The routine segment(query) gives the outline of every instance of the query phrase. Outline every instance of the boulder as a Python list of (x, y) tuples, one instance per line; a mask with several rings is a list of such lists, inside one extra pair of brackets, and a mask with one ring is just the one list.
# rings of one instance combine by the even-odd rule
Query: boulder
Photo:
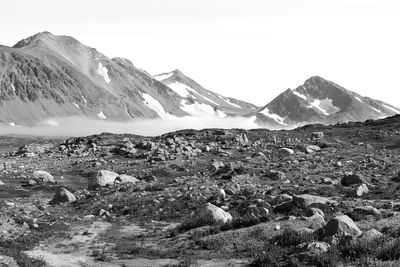
[(319, 146), (315, 145), (307, 145), (305, 148), (305, 153), (311, 154), (315, 152), (319, 151), (322, 149)]
[(136, 178), (132, 176), (124, 174), (120, 174), (122, 175), (117, 176), (114, 181), (115, 184), (121, 184), (130, 183), (134, 184), (138, 182), (139, 180)]
[(322, 228), (322, 237), (336, 236), (340, 237), (347, 236), (356, 237), (361, 236), (362, 232), (357, 226), (351, 218), (346, 215), (338, 215), (329, 220), (325, 227)]
[(367, 241), (371, 241), (378, 238), (382, 237), (383, 235), (382, 233), (375, 229), (371, 229), (363, 233), (363, 236), (362, 234), (361, 239)]
[(269, 213), (269, 211), (267, 208), (263, 207), (259, 207), (255, 204), (251, 204), (253, 205), (249, 205), (244, 216), (245, 218), (252, 219), (259, 219), (267, 217)]
[(326, 221), (325, 221), (324, 217), (319, 214), (316, 214), (310, 217), (306, 217), (306, 221), (308, 222), (308, 226), (307, 227), (311, 229), (317, 230), (326, 225)]
[(360, 197), (369, 192), (369, 190), (366, 184), (364, 184), (364, 183), (360, 185), (355, 188), (354, 187), (353, 195), (357, 197)]
[(313, 195), (305, 194), (301, 194), (303, 195), (297, 195), (293, 196), (293, 202), (296, 206), (303, 207), (307, 207), (313, 204), (323, 204), (334, 203), (336, 202), (327, 198)]
[(284, 173), (276, 170), (268, 170), (267, 172), (266, 170), (265, 177), (267, 177), (271, 179), (276, 181), (277, 180), (281, 180), (286, 179), (286, 177)]
[(322, 132), (312, 132), (311, 135), (311, 139), (323, 139), (324, 137), (324, 133)]
[(89, 179), (88, 188), (89, 189), (94, 189), (98, 187), (103, 187), (109, 185), (113, 185), (115, 181), (115, 179), (120, 175), (116, 173), (111, 171), (103, 170), (101, 170), (99, 171)]
[(280, 148), (278, 151), (278, 155), (281, 157), (287, 157), (294, 154), (294, 151), (292, 149), (286, 148)]
[(233, 219), (230, 213), (226, 212), (222, 209), (210, 203), (206, 203), (208, 204), (196, 214), (194, 216), (191, 220), (207, 222), (207, 224), (226, 223), (232, 220)]
[(327, 252), (330, 247), (330, 245), (329, 244), (325, 242), (313, 241), (307, 245), (307, 251), (313, 254), (321, 254)]
[(357, 207), (353, 209), (352, 214), (363, 215), (367, 215), (378, 216), (380, 215), (380, 211), (376, 208), (372, 206), (368, 205), (368, 206)]
[(66, 189), (64, 188), (58, 188), (56, 192), (49, 204), (53, 205), (55, 204), (64, 203), (66, 202), (71, 203), (76, 201), (76, 199), (75, 195)]
[(356, 174), (349, 172), (351, 173), (347, 173), (342, 177), (341, 182), (341, 184), (344, 186), (349, 186), (355, 184), (360, 184), (365, 183), (363, 176), (360, 174)]
[(35, 171), (33, 174), (33, 179), (38, 183), (55, 183), (55, 180), (53, 176), (49, 173), (45, 171)]
[(214, 172), (221, 168), (225, 166), (225, 164), (223, 162), (219, 161), (213, 161), (209, 167), (208, 166), (208, 170), (211, 172)]

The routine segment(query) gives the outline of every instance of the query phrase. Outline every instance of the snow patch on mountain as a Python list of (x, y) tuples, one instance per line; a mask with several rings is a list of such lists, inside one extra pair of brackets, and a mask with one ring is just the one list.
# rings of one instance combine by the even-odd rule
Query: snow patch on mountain
[(143, 103), (149, 108), (155, 111), (162, 119), (166, 119), (168, 117), (168, 113), (164, 110), (164, 108), (160, 103), (160, 102), (155, 99), (150, 95), (145, 93), (144, 92), (142, 96), (144, 99)]
[(169, 78), (173, 75), (175, 74), (172, 72), (171, 73), (167, 73), (154, 76), (152, 77), (159, 81), (161, 81)]
[(84, 102), (87, 103), (87, 101), (83, 95), (81, 96)]
[(76, 108), (80, 109), (79, 105), (74, 102), (73, 103), (76, 107)]
[(238, 108), (242, 108), (242, 107), (234, 103), (229, 99), (226, 99), (225, 102), (226, 102), (230, 105)]
[(102, 111), (97, 114), (100, 119), (106, 119), (106, 117)]
[(213, 107), (207, 104), (206, 104), (195, 102), (192, 104), (186, 104), (185, 100), (182, 100), (181, 105), (181, 109), (192, 116), (196, 116), (196, 117), (200, 116), (209, 115), (215, 115), (215, 112)]
[(311, 102), (309, 106), (306, 107), (311, 108), (315, 108), (322, 112), (323, 114), (328, 116), (329, 114), (326, 110), (320, 107), (321, 101), (317, 99), (315, 100), (312, 102)]
[(205, 99), (207, 101), (215, 105), (220, 105), (217, 103), (205, 96), (201, 95), (201, 97)]
[(307, 97), (304, 95), (296, 91), (293, 91), (294, 94), (299, 97), (305, 100), (307, 100)]
[(372, 109), (379, 113), (383, 112), (381, 111), (380, 110), (375, 108), (371, 106)]
[(362, 103), (364, 103), (359, 97), (355, 96), (355, 99)]
[(14, 92), (16, 91), (14, 84), (11, 83), (11, 87)]
[(10, 122), (8, 123), (11, 127), (15, 127), (16, 125), (14, 122)]
[(187, 97), (189, 96), (191, 92), (196, 93), (196, 92), (194, 89), (187, 85), (179, 82), (173, 82), (175, 83), (168, 84), (168, 88), (169, 87), (178, 94), (183, 97)]
[(108, 70), (107, 68), (103, 66), (101, 62), (99, 62), (98, 65), (97, 73), (101, 76), (102, 76), (106, 83), (110, 83), (111, 80), (110, 79), (108, 75)]
[(283, 125), (288, 125), (283, 121), (287, 118), (284, 118), (278, 115), (279, 114), (270, 113), (269, 109), (266, 106), (265, 109), (263, 109), (260, 113), (268, 117), (273, 119), (277, 122)]
[(340, 111), (340, 108), (337, 107), (332, 104), (332, 99), (331, 99), (325, 98), (327, 99), (315, 99), (311, 102), (309, 106), (306, 107), (311, 108), (315, 108), (327, 116), (334, 114), (339, 111)]
[(387, 105), (383, 104), (384, 107), (388, 109), (389, 109), (397, 114), (400, 113), (400, 111), (394, 108)]

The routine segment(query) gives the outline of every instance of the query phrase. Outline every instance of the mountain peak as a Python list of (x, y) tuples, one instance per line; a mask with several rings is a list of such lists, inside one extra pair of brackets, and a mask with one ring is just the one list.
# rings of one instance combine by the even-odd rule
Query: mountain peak
[(74, 38), (69, 36), (61, 35), (55, 35), (47, 31), (43, 31), (36, 34), (27, 38), (21, 40), (13, 46), (13, 48), (34, 47), (44, 47), (51, 46), (55, 44), (77, 45), (81, 43)]
[(305, 81), (305, 84), (310, 83), (315, 84), (319, 84), (329, 82), (331, 82), (319, 76), (313, 76), (311, 77)]
[(183, 73), (178, 69), (176, 69), (171, 72), (174, 73), (176, 75), (183, 75)]
[(55, 37), (56, 36), (47, 31), (43, 31), (36, 34), (27, 38), (23, 39), (16, 43), (13, 47), (16, 48), (20, 48), (25, 47), (32, 44), (36, 44), (47, 39), (51, 39)]

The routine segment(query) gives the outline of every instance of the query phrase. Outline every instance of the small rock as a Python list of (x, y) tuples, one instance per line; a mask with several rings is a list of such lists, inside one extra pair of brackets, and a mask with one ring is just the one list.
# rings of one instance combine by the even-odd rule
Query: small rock
[(64, 188), (59, 188), (56, 192), (49, 204), (51, 204), (52, 205), (66, 202), (71, 203), (76, 201), (76, 199), (75, 195), (66, 189)]

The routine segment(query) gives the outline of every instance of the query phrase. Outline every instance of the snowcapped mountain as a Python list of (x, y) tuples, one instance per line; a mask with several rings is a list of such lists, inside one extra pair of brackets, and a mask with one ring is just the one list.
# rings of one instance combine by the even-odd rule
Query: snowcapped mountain
[(288, 89), (255, 113), (250, 114), (257, 116), (257, 123), (263, 125), (267, 124), (282, 128), (311, 123), (317, 123), (332, 124), (340, 122), (359, 121), (363, 121), (369, 119), (378, 119), (400, 113), (399, 109), (389, 104), (363, 96), (348, 90), (332, 82), (317, 76), (313, 76), (302, 85), (294, 89)]
[(108, 58), (93, 48), (87, 47), (72, 37), (64, 36), (56, 36), (48, 32), (43, 32), (22, 40), (12, 47), (0, 46), (0, 122), (7, 123), (11, 125), (22, 125), (31, 124), (51, 117), (81, 116), (93, 117), (101, 119), (124, 120), (140, 117), (151, 118), (166, 116), (186, 116), (186, 112), (180, 109), (181, 97), (168, 87), (154, 79), (145, 72), (135, 67), (129, 60), (121, 58)]
[[(172, 88), (152, 77), (146, 72), (135, 67), (129, 60), (122, 58), (108, 58), (93, 48), (86, 46), (70, 36), (57, 36), (47, 32), (42, 32), (20, 41), (12, 47), (0, 46), (0, 124), (7, 124), (11, 126), (32, 124), (52, 118), (57, 118), (73, 116), (81, 116), (107, 120), (117, 120), (122, 121), (134, 118), (160, 118), (164, 119), (194, 115), (205, 113), (222, 117), (228, 114), (242, 114), (247, 113), (255, 106), (234, 99), (223, 97), (217, 94), (206, 90), (182, 74), (177, 72), (165, 81), (176, 79), (177, 86)], [(184, 88), (179, 89), (178, 83), (190, 82), (189, 86), (193, 86), (193, 91), (183, 95)]]
[(245, 115), (257, 109), (255, 105), (236, 99), (223, 96), (214, 92), (207, 90), (190, 78), (186, 76), (179, 70), (175, 70), (168, 73), (162, 73), (153, 77), (166, 85), (179, 95), (182, 96), (181, 109), (193, 116), (210, 115), (215, 114), (220, 117), (224, 117), (228, 115)]

